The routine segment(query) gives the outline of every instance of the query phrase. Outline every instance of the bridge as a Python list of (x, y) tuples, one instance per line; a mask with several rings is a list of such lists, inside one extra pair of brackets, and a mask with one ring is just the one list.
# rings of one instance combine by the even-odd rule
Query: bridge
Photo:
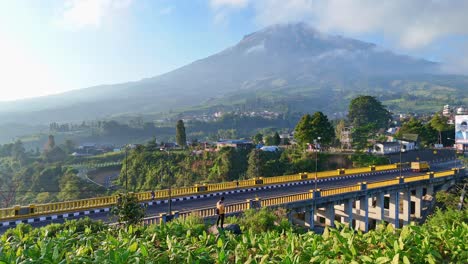
[[(424, 197), (428, 197), (442, 186), (450, 184), (467, 176), (464, 168), (449, 169), (454, 161), (448, 161), (435, 166), (436, 172), (424, 174), (410, 172), (408, 166), (396, 164), (353, 169), (340, 169), (333, 171), (299, 174), (214, 184), (200, 185), (169, 190), (156, 191), (156, 198), (152, 202), (150, 192), (136, 193), (140, 201), (148, 205), (147, 216), (143, 222), (149, 224), (167, 220), (172, 217), (186, 217), (190, 215), (196, 215), (209, 219), (215, 217), (214, 206), (218, 196), (223, 195), (227, 198), (227, 214), (236, 214), (250, 208), (269, 207), (289, 207), (291, 220), (308, 226), (312, 229), (319, 225), (333, 225), (335, 220), (343, 221), (366, 231), (375, 221), (383, 220), (392, 223), (397, 227), (409, 221), (409, 217), (420, 218), (422, 212)], [(28, 223), (38, 226), (61, 221), (65, 218), (78, 218), (86, 215), (109, 222), (109, 208), (116, 203), (116, 195), (82, 200), (38, 205), (20, 206), (0, 209), (0, 225), (2, 230), (20, 223)], [(317, 177), (317, 191), (312, 190), (315, 183)], [(175, 211), (168, 215), (169, 207)]]
[[(396, 229), (413, 221), (420, 221), (424, 218), (423, 214), (428, 212), (433, 201), (433, 196), (436, 191), (445, 189), (466, 177), (465, 168), (454, 168), (454, 169), (417, 175), (398, 176), (391, 180), (392, 172), (383, 176), (388, 179), (370, 183), (362, 182), (324, 190), (320, 189), (286, 195), (263, 198), (248, 199), (243, 202), (227, 204), (226, 209), (226, 214), (237, 214), (251, 208), (274, 207), (281, 207), (289, 209), (289, 217), (292, 222), (306, 226), (313, 230), (318, 226), (334, 226), (336, 221), (344, 223), (354, 228), (367, 232), (370, 227), (375, 227), (377, 223), (382, 221), (392, 224)], [(180, 217), (184, 218), (192, 215), (210, 219), (216, 218), (215, 208), (211, 207), (191, 211), (175, 212), (174, 217)], [(144, 224), (153, 224), (168, 220), (168, 215), (163, 212), (160, 216), (148, 217), (144, 219)]]

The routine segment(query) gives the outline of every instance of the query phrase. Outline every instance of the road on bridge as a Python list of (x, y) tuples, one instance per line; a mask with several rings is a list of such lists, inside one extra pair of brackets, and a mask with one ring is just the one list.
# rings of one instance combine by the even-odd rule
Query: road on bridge
[[(299, 193), (307, 192), (315, 187), (313, 181), (312, 183), (267, 189), (257, 190), (228, 194), (223, 194), (226, 204), (244, 202), (248, 199), (276, 197)], [(317, 187), (323, 190), (353, 185), (365, 181), (369, 183), (379, 181), (394, 179), (400, 175), (399, 171), (395, 172), (373, 175), (360, 175), (359, 177), (335, 180), (317, 183)], [(214, 207), (220, 196), (213, 196), (189, 200), (172, 202), (172, 210), (181, 212), (195, 210), (205, 208)], [(147, 207), (146, 216), (152, 216), (168, 212), (168, 203), (158, 205), (154, 204)], [(105, 222), (116, 222), (116, 218), (109, 213), (105, 212), (86, 215), (94, 220), (101, 220)], [(454, 162), (451, 161), (433, 165), (431, 169), (434, 171), (448, 170), (453, 168)], [(31, 223), (35, 227), (45, 226), (51, 223), (62, 223), (65, 219), (55, 219), (53, 220)], [(402, 176), (412, 176), (419, 175), (422, 173), (414, 173), (410, 171), (402, 171)], [(86, 217), (84, 216), (68, 217), (67, 219), (76, 219)], [(5, 231), (8, 227), (0, 227), (0, 234)]]

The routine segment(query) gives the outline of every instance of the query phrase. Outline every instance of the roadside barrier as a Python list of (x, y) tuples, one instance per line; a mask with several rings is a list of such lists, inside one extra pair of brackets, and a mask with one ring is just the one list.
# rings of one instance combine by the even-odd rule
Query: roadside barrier
[[(260, 177), (251, 179), (220, 183), (196, 185), (191, 187), (185, 187), (160, 190), (155, 191), (155, 200), (192, 195), (208, 193), (216, 191), (229, 190), (240, 188), (245, 188), (256, 187), (265, 185), (278, 184), (290, 182), (295, 182), (314, 179), (321, 180), (330, 178), (343, 177), (356, 174), (381, 173), (388, 171), (394, 171), (399, 168), (399, 164), (390, 164), (392, 165), (373, 166), (362, 168), (340, 169), (329, 171), (301, 173), (291, 175), (268, 177)], [(44, 204), (31, 204), (27, 206), (21, 206), (17, 205), (12, 208), (0, 208), (0, 221), (7, 221), (32, 217), (36, 217), (64, 212), (70, 213), (109, 207), (113, 206), (117, 200), (117, 196), (106, 196), (86, 199)], [(151, 201), (151, 191), (135, 193), (139, 201), (144, 202)], [(445, 176), (437, 174), (437, 177)], [(408, 164), (401, 164), (407, 167)], [(112, 164), (116, 163), (108, 163), (107, 165)]]

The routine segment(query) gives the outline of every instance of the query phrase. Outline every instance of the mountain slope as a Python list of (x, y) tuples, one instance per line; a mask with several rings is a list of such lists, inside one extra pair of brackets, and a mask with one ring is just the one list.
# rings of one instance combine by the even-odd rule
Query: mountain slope
[[(454, 82), (448, 77), (438, 77), (438, 63), (396, 54), (379, 48), (373, 44), (343, 37), (322, 34), (304, 23), (272, 26), (246, 36), (236, 45), (204, 59), (199, 60), (168, 73), (139, 81), (113, 85), (103, 85), (65, 93), (58, 95), (0, 104), (0, 122), (17, 122), (40, 123), (87, 120), (124, 114), (144, 112), (160, 112), (200, 105), (233, 104), (232, 97), (240, 98), (237, 102), (247, 101), (250, 96), (272, 98), (293, 105), (296, 99), (302, 99), (303, 110), (319, 110), (323, 107), (328, 107), (324, 111), (331, 112), (343, 109), (342, 105), (332, 108), (333, 104), (344, 104), (342, 99), (358, 93), (384, 94), (391, 97), (410, 91), (408, 83), (424, 84), (428, 87), (438, 86), (432, 80), (443, 80), (443, 85), (450, 81), (455, 93), (467, 87), (466, 77), (458, 77), (459, 81)], [(320, 103), (307, 108), (310, 99)]]

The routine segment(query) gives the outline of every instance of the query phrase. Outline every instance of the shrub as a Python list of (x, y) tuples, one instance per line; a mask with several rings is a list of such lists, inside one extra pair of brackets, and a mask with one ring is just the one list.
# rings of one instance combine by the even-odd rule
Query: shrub
[(139, 203), (138, 199), (135, 195), (127, 193), (128, 194), (119, 194), (117, 203), (111, 210), (112, 214), (116, 215), (120, 224), (125, 224), (126, 226), (139, 224), (145, 215), (145, 210), (146, 208)]
[(254, 233), (258, 233), (265, 232), (271, 230), (278, 230), (280, 231), (290, 229), (291, 225), (288, 221), (286, 217), (286, 213), (285, 209), (278, 209), (274, 211), (271, 209), (263, 208), (259, 210), (252, 209), (245, 211), (243, 217), (237, 219), (241, 227), (245, 230), (249, 230)]

